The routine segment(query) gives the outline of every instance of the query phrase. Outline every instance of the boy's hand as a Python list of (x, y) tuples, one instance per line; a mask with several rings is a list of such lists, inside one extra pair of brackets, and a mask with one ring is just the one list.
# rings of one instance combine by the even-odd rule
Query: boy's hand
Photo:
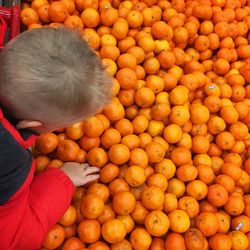
[(63, 166), (59, 168), (71, 179), (71, 180), (75, 186), (81, 186), (98, 179), (99, 178), (99, 174), (98, 173), (100, 169), (96, 167), (91, 167), (87, 164), (81, 164), (73, 162), (70, 162), (63, 164)]

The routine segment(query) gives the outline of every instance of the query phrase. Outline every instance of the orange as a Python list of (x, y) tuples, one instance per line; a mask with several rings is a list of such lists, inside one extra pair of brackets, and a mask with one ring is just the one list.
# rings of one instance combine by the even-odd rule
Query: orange
[(163, 209), (165, 213), (168, 213), (172, 211), (177, 209), (178, 207), (178, 203), (176, 195), (171, 193), (166, 193), (165, 196), (164, 200)]
[[(39, 173), (45, 170), (45, 169), (48, 165), (50, 163), (50, 159), (46, 156), (39, 156), (35, 158), (36, 162), (36, 166), (35, 173)], [(50, 165), (51, 167), (51, 164)]]
[(206, 185), (202, 181), (198, 180), (194, 180), (190, 182), (189, 182), (186, 188), (186, 191), (188, 195), (193, 197), (197, 200), (201, 200), (205, 198), (207, 195), (208, 189)]
[(150, 186), (154, 186), (158, 187), (164, 192), (165, 192), (168, 186), (168, 182), (166, 177), (162, 174), (156, 173), (158, 174), (153, 174), (147, 178), (147, 185)]
[(153, 104), (155, 100), (155, 96), (154, 92), (150, 88), (144, 87), (142, 87), (136, 91), (135, 97), (135, 101), (137, 105), (143, 108), (151, 107)]
[(224, 131), (226, 127), (226, 123), (225, 122), (221, 117), (217, 116), (211, 116), (207, 123), (209, 133), (214, 134), (218, 134), (223, 131)]
[(190, 113), (188, 107), (187, 107), (183, 105), (177, 105), (179, 106), (174, 106), (171, 111), (169, 118), (171, 122), (176, 124), (182, 127), (190, 120)]
[(127, 234), (131, 232), (134, 228), (135, 224), (131, 216), (129, 215), (125, 215), (121, 216), (122, 215), (116, 217), (116, 218), (122, 221), (124, 224), (126, 228), (126, 232)]
[(106, 222), (102, 225), (102, 237), (108, 242), (112, 244), (117, 243), (123, 240), (126, 234), (126, 228), (122, 221), (118, 219), (113, 219)]
[(153, 237), (152, 242), (150, 246), (149, 250), (164, 250), (165, 248), (164, 244), (164, 240), (161, 238), (154, 238)]
[(188, 215), (190, 219), (191, 219), (198, 215), (199, 213), (199, 204), (195, 199), (195, 198), (188, 196), (183, 196), (183, 197), (179, 199), (178, 204), (179, 209), (183, 210), (183, 211), (187, 212)]
[(185, 211), (177, 209), (169, 213), (168, 216), (170, 223), (170, 229), (174, 232), (179, 233), (183, 233), (187, 231), (189, 229), (190, 225), (190, 220), (187, 213)]
[(91, 137), (100, 136), (103, 132), (103, 125), (101, 121), (95, 116), (90, 117), (92, 118), (87, 119), (84, 123), (84, 132), (87, 136)]
[(179, 166), (181, 165), (188, 164), (191, 160), (191, 152), (187, 149), (183, 147), (178, 147), (174, 149), (173, 150), (171, 153), (171, 159), (174, 163), (175, 164)]
[(162, 21), (157, 21), (159, 22), (156, 22), (152, 25), (151, 32), (154, 38), (158, 39), (162, 39), (167, 38), (167, 39), (169, 42), (173, 35), (173, 30), (169, 25)]
[(143, 21), (143, 17), (141, 13), (137, 10), (130, 10), (128, 13), (126, 18), (128, 23), (129, 27), (134, 28), (138, 28), (142, 25)]
[(84, 133), (83, 126), (83, 122), (78, 122), (66, 128), (66, 135), (69, 139), (73, 140), (77, 140), (81, 138), (82, 137)]
[(120, 132), (121, 136), (125, 136), (128, 135), (133, 134), (134, 131), (133, 126), (133, 124), (127, 119), (123, 118), (119, 120), (114, 124), (114, 127)]
[(67, 139), (63, 140), (64, 141), (59, 142), (56, 153), (58, 158), (63, 161), (73, 161), (77, 158), (79, 150), (79, 148), (78, 144), (71, 140)]
[(129, 27), (127, 21), (123, 18), (118, 18), (118, 20), (113, 24), (112, 31), (112, 36), (113, 34), (115, 38), (116, 37), (119, 40), (124, 39), (126, 36), (128, 32)]
[(99, 183), (95, 183), (91, 185), (87, 188), (86, 194), (94, 194), (98, 195), (101, 199), (103, 199), (104, 202), (107, 202), (109, 198), (109, 194), (110, 195), (108, 187), (103, 184)]
[(141, 142), (139, 136), (138, 136), (134, 134), (129, 134), (131, 135), (126, 135), (122, 138), (121, 143), (125, 145), (130, 149), (128, 150), (132, 150), (135, 149), (139, 147)]
[(185, 43), (187, 41), (188, 37), (188, 32), (186, 28), (182, 27), (176, 27), (178, 28), (174, 29), (173, 34), (173, 41), (178, 44)]
[(154, 51), (155, 47), (155, 43), (152, 37), (148, 35), (147, 35), (143, 37), (141, 37), (138, 41), (138, 46), (142, 48), (145, 53), (146, 53)]
[(233, 231), (229, 233), (229, 236), (232, 242), (232, 248), (230, 249), (237, 250), (235, 249), (240, 250), (247, 249), (249, 245), (248, 237), (243, 233), (239, 231)]
[(240, 216), (235, 217), (232, 219), (231, 226), (234, 229), (236, 229), (241, 222), (242, 226), (239, 231), (244, 232), (242, 233), (246, 233), (249, 232), (250, 228), (250, 218), (248, 216), (244, 215), (240, 215)]
[(128, 36), (118, 42), (118, 47), (121, 53), (125, 53), (128, 52), (129, 49), (136, 45), (136, 41), (135, 41), (134, 37), (133, 37), (128, 34)]
[(233, 135), (236, 140), (241, 140), (245, 138), (248, 134), (248, 129), (247, 125), (243, 124), (245, 123), (239, 122), (235, 122), (237, 123), (233, 123), (230, 127), (229, 130), (232, 135)]
[(242, 197), (241, 197), (234, 195), (230, 195), (225, 205), (224, 206), (225, 211), (230, 215), (236, 216), (242, 214), (244, 210), (245, 206)]
[(100, 51), (100, 56), (103, 58), (109, 58), (113, 60), (114, 61), (116, 61), (120, 54), (120, 52), (118, 48), (112, 45), (106, 45), (102, 47)]
[(182, 137), (182, 131), (180, 126), (176, 124), (171, 124), (167, 126), (166, 126), (164, 130), (164, 139), (169, 143), (176, 143), (180, 141)]
[(117, 243), (111, 245), (111, 250), (132, 250), (132, 247), (129, 241), (124, 239), (124, 240), (121, 241)]
[(145, 181), (146, 180), (145, 171), (142, 167), (134, 165), (129, 167), (125, 170), (125, 174), (124, 177), (130, 186), (135, 187), (137, 187), (143, 184)]
[(58, 137), (53, 133), (44, 133), (37, 138), (36, 143), (36, 150), (41, 153), (43, 154), (47, 154), (52, 152), (57, 148), (59, 141)]
[(153, 163), (157, 163), (163, 160), (165, 153), (163, 146), (157, 142), (151, 142), (146, 146), (145, 150), (148, 155), (148, 158), (149, 162)]
[(194, 74), (188, 74), (181, 76), (181, 77), (180, 81), (181, 85), (185, 86), (190, 90), (188, 91), (193, 91), (197, 89), (199, 85), (198, 81)]
[(127, 89), (131, 89), (135, 85), (137, 78), (135, 73), (132, 69), (128, 68), (124, 67), (126, 68), (120, 69), (117, 73), (116, 78), (118, 81), (121, 87), (122, 88)]
[(117, 21), (118, 17), (118, 11), (114, 8), (108, 8), (106, 9), (102, 11), (101, 10), (100, 17), (101, 23), (106, 26), (110, 26), (114, 24)]
[(236, 181), (240, 178), (242, 174), (242, 170), (239, 166), (234, 163), (224, 163), (223, 165), (222, 163), (221, 170), (222, 174), (228, 175), (229, 176), (235, 181)]
[(122, 164), (126, 163), (129, 159), (130, 155), (130, 151), (129, 151), (128, 147), (122, 144), (114, 144), (110, 149), (108, 153), (109, 159), (114, 163), (119, 165)]
[(212, 236), (209, 240), (209, 245), (211, 248), (212, 249), (225, 250), (223, 249), (227, 250), (230, 250), (232, 246), (232, 242), (230, 238), (226, 235), (220, 234), (216, 234)]
[(172, 89), (171, 93), (170, 91), (170, 97), (169, 95), (170, 101), (173, 105), (182, 105), (188, 101), (189, 93), (189, 89), (185, 86), (181, 85), (179, 86), (178, 86)]
[(175, 174), (176, 170), (176, 167), (174, 163), (169, 159), (164, 159), (160, 162), (155, 164), (155, 169), (156, 173), (160, 173), (164, 175), (168, 180), (172, 178)]
[[(94, 49), (96, 49), (100, 46), (101, 40), (99, 36), (95, 30), (90, 28), (85, 28), (82, 33), (82, 37), (89, 45), (90, 46)], [(109, 65), (106, 61), (107, 67), (107, 71), (109, 70), (111, 71), (110, 69), (111, 67), (113, 71), (114, 69), (110, 66), (114, 66), (110, 63)], [(110, 62), (109, 60), (108, 62)], [(109, 71), (108, 73), (110, 73)]]
[(140, 201), (137, 201), (136, 204), (136, 206), (134, 210), (131, 214), (132, 217), (135, 223), (139, 225), (143, 225), (144, 223), (145, 218), (146, 216), (149, 212), (142, 204)]
[(73, 16), (68, 16), (64, 22), (64, 26), (67, 28), (74, 29), (78, 31), (78, 32), (82, 32), (83, 28), (83, 24), (81, 18), (76, 15), (71, 15)]
[(220, 148), (224, 150), (228, 150), (233, 148), (235, 144), (235, 140), (233, 136), (230, 132), (222, 132), (218, 134), (216, 138), (216, 143)]
[(169, 220), (166, 214), (160, 211), (152, 211), (146, 216), (145, 221), (145, 226), (147, 230), (152, 236), (159, 237), (163, 235), (168, 231), (169, 227)]
[[(129, 53), (125, 53), (121, 55), (120, 55), (117, 61), (117, 63), (120, 68), (129, 68), (133, 70), (135, 70), (137, 65), (137, 61), (135, 56)], [(134, 78), (136, 82), (136, 78), (137, 79), (131, 71), (129, 72), (128, 70), (126, 71), (119, 71), (117, 74), (118, 81), (122, 83), (119, 84), (123, 84), (121, 86), (122, 88), (124, 83), (125, 85), (127, 84), (125, 83), (124, 82), (124, 78), (126, 75), (127, 79), (128, 80), (130, 76), (128, 75), (127, 77), (127, 74), (131, 74)], [(127, 83), (128, 85), (129, 86), (130, 86), (129, 83)], [(125, 81), (126, 83), (127, 81), (125, 79)], [(132, 83), (131, 86), (132, 87), (133, 87)], [(127, 73), (128, 71), (129, 73)]]
[(64, 226), (69, 226), (75, 223), (76, 222), (77, 214), (76, 210), (73, 206), (69, 206), (69, 207), (63, 215), (58, 222), (59, 223)]
[(66, 7), (68, 11), (68, 12), (70, 15), (74, 14), (76, 10), (75, 1), (73, 0), (60, 0)]
[(118, 98), (114, 98), (111, 103), (105, 106), (104, 110), (103, 110), (105, 115), (108, 119), (112, 121), (116, 121), (124, 117), (125, 116), (125, 112), (124, 108), (121, 103), (120, 103)]
[(202, 182), (206, 184), (210, 184), (214, 181), (215, 177), (215, 175), (212, 168), (210, 166), (204, 165), (200, 164), (202, 165), (197, 165), (198, 174), (199, 178)]
[(49, 8), (49, 4), (44, 4), (46, 5), (43, 5), (37, 9), (37, 13), (39, 17), (40, 20), (45, 23), (49, 23), (50, 21), (49, 15), (48, 12)]
[(239, 115), (236, 110), (233, 106), (224, 106), (226, 107), (222, 107), (220, 111), (220, 115), (224, 120), (226, 123), (231, 124), (236, 123), (239, 117)]
[(207, 107), (203, 105), (198, 104), (194, 104), (190, 106), (190, 111), (191, 121), (196, 124), (202, 124), (207, 122), (209, 118), (209, 111)]
[(85, 136), (82, 136), (79, 142), (79, 144), (84, 150), (88, 151), (96, 147), (99, 147), (100, 143), (100, 137), (90, 137), (83, 135)]
[(192, 144), (192, 148), (193, 152), (198, 153), (206, 153), (208, 151), (209, 147), (209, 142), (207, 138), (203, 136), (198, 135), (194, 137), (193, 136)]
[(112, 207), (108, 205), (104, 205), (104, 209), (101, 215), (99, 215), (97, 219), (100, 224), (102, 224), (110, 220), (115, 218), (115, 213), (112, 208)]
[(107, 244), (101, 241), (98, 241), (88, 246), (88, 250), (110, 250), (110, 249)]
[(81, 18), (83, 22), (84, 26), (88, 27), (89, 28), (93, 28), (97, 26), (99, 22), (99, 13), (93, 8), (86, 8), (83, 12), (82, 11)]
[(110, 148), (112, 145), (120, 143), (121, 139), (121, 136), (118, 130), (111, 128), (108, 129), (102, 134), (101, 139), (101, 144), (106, 148)]
[(158, 59), (162, 68), (164, 69), (168, 69), (175, 65), (176, 60), (175, 56), (173, 52), (166, 50), (164, 50), (159, 54)]
[(190, 164), (186, 164), (181, 166), (177, 169), (176, 174), (178, 178), (178, 179), (184, 182), (188, 182), (194, 180), (195, 180), (198, 175), (198, 171), (196, 167)]
[(101, 229), (100, 225), (98, 221), (93, 219), (83, 219), (79, 224), (77, 228), (78, 235), (82, 242), (87, 243), (93, 243), (99, 240), (101, 233)]
[(90, 165), (93, 166), (101, 168), (108, 162), (108, 158), (107, 154), (103, 149), (99, 147), (96, 147), (92, 149), (87, 153), (87, 160)]
[(218, 231), (219, 227), (218, 219), (217, 218), (215, 214), (211, 212), (202, 212), (196, 217), (195, 222), (197, 228), (201, 231), (204, 236), (211, 236), (215, 234)]
[(86, 246), (85, 245), (79, 238), (75, 237), (71, 237), (65, 241), (63, 245), (62, 250), (78, 249), (82, 249)]
[(143, 206), (148, 209), (157, 209), (161, 207), (163, 205), (164, 201), (164, 195), (162, 190), (158, 187), (154, 186), (149, 186), (151, 187), (146, 187), (143, 191), (141, 195), (141, 199)]
[(186, 231), (184, 235), (185, 239), (185, 242), (188, 249), (204, 249), (205, 245), (205, 240), (202, 234), (198, 229), (194, 228), (190, 228), (187, 232)]
[(60, 22), (58, 23), (65, 21), (68, 15), (68, 12), (66, 7), (62, 2), (56, 1), (58, 2), (53, 2), (50, 4), (49, 11), (48, 10), (50, 20), (54, 22)]
[(54, 249), (60, 246), (63, 242), (65, 238), (65, 232), (63, 227), (58, 224), (56, 224), (50, 228), (46, 234), (46, 235), (43, 241), (42, 246), (46, 248)]
[(218, 220), (219, 226), (218, 233), (222, 233), (224, 234), (228, 232), (230, 228), (230, 224), (231, 218), (227, 213), (221, 210), (221, 211), (216, 212), (215, 214)]
[(94, 194), (88, 194), (84, 196), (81, 202), (81, 212), (83, 216), (90, 219), (94, 219), (98, 217), (103, 211), (104, 207), (104, 202), (98, 195)]
[(149, 249), (150, 246), (152, 242), (152, 240), (151, 236), (145, 229), (141, 228), (136, 228), (130, 235), (130, 242), (134, 250), (144, 250)]
[(33, 2), (32, 0), (31, 7), (31, 8), (35, 10), (36, 12), (41, 6), (46, 5), (48, 4), (48, 1), (46, 0), (34, 0)]
[(177, 196), (178, 198), (184, 195), (185, 191), (185, 184), (183, 182), (176, 178), (173, 178), (169, 180), (168, 185), (167, 192), (171, 193)]
[(214, 206), (220, 207), (224, 205), (227, 201), (228, 197), (228, 193), (227, 191), (222, 185), (218, 184), (214, 184), (208, 187), (208, 191), (207, 198), (210, 203)]
[(112, 202), (112, 206), (115, 212), (120, 215), (127, 215), (131, 213), (135, 208), (136, 204), (136, 202), (135, 198), (133, 194), (127, 191), (123, 192), (120, 192), (114, 195)]
[(235, 185), (234, 181), (230, 176), (226, 175), (218, 175), (215, 180), (216, 184), (219, 184), (223, 186), (228, 192), (228, 193), (232, 193), (234, 191)]
[(34, 9), (30, 8), (26, 8), (22, 10), (20, 15), (21, 19), (21, 22), (26, 26), (28, 26), (32, 24), (38, 23), (39, 19), (39, 17), (37, 13)]
[(112, 196), (113, 196), (118, 193), (120, 192), (129, 191), (129, 186), (125, 180), (121, 178), (116, 178), (116, 179), (112, 181), (109, 185), (109, 189)]
[(157, 94), (163, 91), (164, 87), (164, 81), (160, 77), (153, 75), (151, 75), (147, 77), (146, 80), (145, 86), (151, 89), (152, 91), (153, 89), (154, 94)]
[(84, 0), (85, 1), (80, 0), (76, 0), (76, 6), (79, 11), (82, 11), (87, 8), (92, 8), (97, 9), (98, 7), (98, 1), (96, 0), (86, 0), (88, 1)]
[(186, 248), (184, 238), (181, 234), (173, 232), (169, 234), (168, 234), (165, 241), (165, 249), (168, 250), (186, 250)]
[[(57, 159), (54, 159), (50, 161), (49, 164), (50, 167), (60, 167), (64, 164), (63, 163), (62, 161)], [(79, 149), (78, 154), (80, 151)]]

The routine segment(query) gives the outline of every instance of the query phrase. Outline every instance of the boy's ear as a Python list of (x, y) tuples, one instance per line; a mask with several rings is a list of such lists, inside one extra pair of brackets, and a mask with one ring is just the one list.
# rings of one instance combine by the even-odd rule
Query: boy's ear
[(18, 122), (16, 126), (17, 129), (22, 129), (33, 128), (42, 126), (42, 123), (38, 121), (24, 120), (22, 120)]

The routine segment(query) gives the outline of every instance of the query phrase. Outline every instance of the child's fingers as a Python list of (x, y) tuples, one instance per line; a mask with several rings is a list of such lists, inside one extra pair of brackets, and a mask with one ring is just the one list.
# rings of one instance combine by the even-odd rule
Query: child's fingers
[(84, 180), (84, 184), (83, 185), (96, 180), (100, 177), (97, 173), (96, 175), (90, 175), (85, 177)]
[(100, 169), (96, 167), (90, 167), (84, 170), (84, 175), (89, 175), (100, 171)]

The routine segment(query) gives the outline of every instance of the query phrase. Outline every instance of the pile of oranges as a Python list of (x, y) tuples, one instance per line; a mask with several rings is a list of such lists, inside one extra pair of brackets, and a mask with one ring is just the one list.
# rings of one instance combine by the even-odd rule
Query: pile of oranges
[(56, 225), (51, 228), (44, 241), (42, 249), (87, 250), (185, 250), (250, 250), (250, 244), (250, 96), (250, 2), (246, 0), (134, 0), (130, 1), (112, 0), (61, 0), (57, 1), (35, 0), (22, 3), (21, 22), (29, 29), (43, 27), (59, 27), (63, 25), (78, 31), (102, 59), (108, 73), (114, 78), (113, 93), (114, 99), (102, 111), (89, 119), (53, 133), (44, 134), (38, 138), (35, 151), (37, 164), (36, 173), (43, 171), (47, 166), (59, 167), (66, 161), (86, 162), (100, 168), (100, 180), (88, 186), (77, 188), (70, 207)]

